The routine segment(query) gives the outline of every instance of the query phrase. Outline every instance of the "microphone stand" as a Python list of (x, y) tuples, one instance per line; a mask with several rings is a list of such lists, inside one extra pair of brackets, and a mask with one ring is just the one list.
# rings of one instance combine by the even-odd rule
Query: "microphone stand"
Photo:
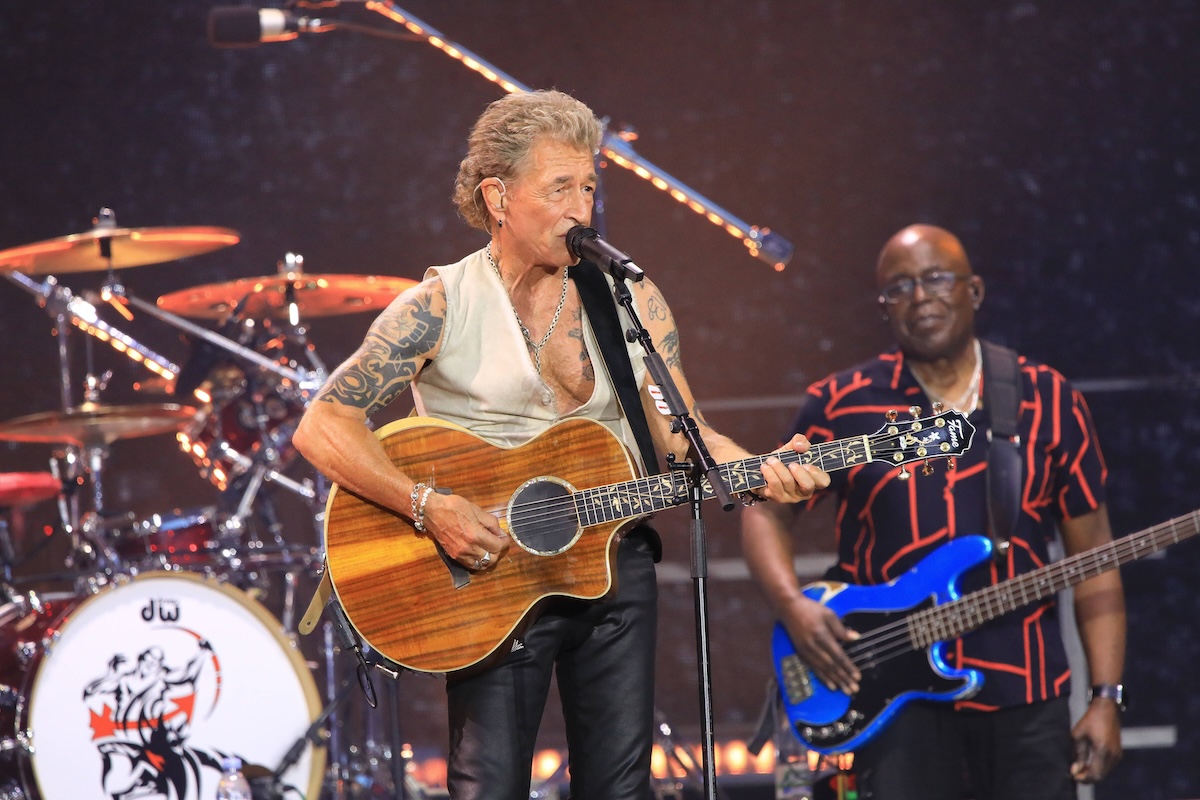
[(333, 700), (329, 702), (303, 735), (296, 740), (277, 766), (269, 775), (251, 780), (254, 800), (282, 800), (288, 788), (283, 783), (283, 775), (297, 763), (310, 741), (314, 747), (323, 745), (321, 732), (337, 707), (345, 702), (355, 684), (347, 683)]
[(691, 546), (696, 618), (698, 669), (701, 711), (704, 784), (704, 796), (709, 800), (716, 798), (712, 692), (707, 594), (707, 554), (706, 532), (702, 516), (705, 480), (709, 485), (725, 511), (733, 510), (734, 502), (716, 464), (708, 452), (700, 433), (661, 356), (655, 349), (650, 336), (637, 315), (631, 294), (624, 280), (614, 280), (614, 297), (626, 310), (633, 325), (625, 334), (631, 341), (636, 338), (647, 352), (644, 361), (651, 378), (660, 390), (669, 412), (674, 418), (671, 427), (673, 432), (682, 433), (689, 441), (694, 459), (677, 463), (672, 453), (666, 456), (669, 470), (682, 471), (688, 479), (691, 513)]

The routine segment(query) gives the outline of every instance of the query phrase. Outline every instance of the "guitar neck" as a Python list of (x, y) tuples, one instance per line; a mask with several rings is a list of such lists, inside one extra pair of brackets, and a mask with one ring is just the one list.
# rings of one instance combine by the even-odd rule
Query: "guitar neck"
[(1085, 580), (1157, 552), (1200, 533), (1200, 509), (1187, 514), (1024, 574), (950, 602), (913, 614), (909, 619), (909, 632), (915, 648), (923, 648), (937, 642), (956, 638), (997, 617), (1023, 607)]
[[(644, 515), (686, 503), (689, 498), (689, 479), (680, 470), (644, 478), (580, 491), (575, 494), (575, 502), (581, 519), (587, 526), (618, 521)], [(803, 454), (792, 451), (776, 452), (718, 465), (718, 470), (730, 493), (751, 491), (767, 485), (760, 468), (769, 457), (777, 457), (785, 464), (816, 464), (827, 472), (848, 468), (875, 460), (871, 447), (871, 437), (860, 436), (814, 445)], [(703, 499), (715, 497), (715, 491), (706, 476), (702, 481)]]

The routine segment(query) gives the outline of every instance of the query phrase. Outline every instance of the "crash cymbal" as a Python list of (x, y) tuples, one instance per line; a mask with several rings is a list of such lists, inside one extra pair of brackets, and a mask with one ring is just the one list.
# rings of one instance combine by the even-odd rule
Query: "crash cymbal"
[(173, 404), (146, 404), (123, 406), (108, 406), (92, 403), (86, 403), (68, 411), (38, 413), (0, 423), (0, 440), (27, 442), (63, 442), (84, 445), (107, 445), (119, 439), (132, 438), (177, 431), (196, 417), (197, 412), (195, 408)]
[(0, 473), (0, 508), (26, 507), (58, 495), (62, 489), (62, 483), (49, 472), (13, 472), (11, 473)]
[(287, 272), (276, 275), (240, 279), (230, 282), (203, 285), (171, 293), (158, 298), (159, 308), (185, 316), (209, 319), (221, 319), (227, 316), (244, 300), (243, 315), (252, 318), (287, 318), (288, 302), (294, 299), (303, 318), (381, 310), (402, 291), (416, 284), (414, 280), (388, 276), (341, 274), (311, 274), (300, 272)]
[(90, 231), (15, 247), (0, 252), (0, 271), (17, 271), (31, 275), (56, 274), (127, 268), (175, 260), (208, 252), (235, 244), (241, 239), (235, 230), (217, 227), (179, 227), (123, 228), (99, 226)]

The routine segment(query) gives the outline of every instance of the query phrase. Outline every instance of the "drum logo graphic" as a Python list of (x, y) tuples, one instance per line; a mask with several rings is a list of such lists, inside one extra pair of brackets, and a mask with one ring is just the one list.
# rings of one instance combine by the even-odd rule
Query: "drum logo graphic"
[(189, 574), (148, 573), (79, 602), (45, 606), (52, 613), (27, 632), (43, 644), (27, 668), (22, 691), (26, 711), (18, 725), (29, 745), (28, 768), (21, 773), (27, 795), (45, 800), (202, 800), (213, 796), (224, 757), (238, 756), (249, 779), (271, 781), (271, 795), (297, 800), (318, 793), (323, 759), (305, 744), (319, 701), (311, 675), (268, 611), (237, 589)]
[[(193, 651), (186, 661), (171, 661), (161, 645), (147, 645), (132, 659), (124, 653), (114, 653), (109, 660), (107, 673), (91, 681), (83, 691), (83, 699), (89, 710), (92, 739), (102, 758), (102, 784), (105, 794), (113, 798), (159, 796), (173, 798), (196, 798), (201, 767), (219, 767), (220, 755), (189, 747), (188, 740), (198, 710), (196, 706), (202, 673), (211, 670), (213, 688), (204, 717), (213, 714), (220, 699), (221, 664), (211, 644), (198, 632), (175, 624), (179, 618), (179, 602), (172, 599), (153, 597), (141, 611), (142, 620), (163, 624), (162, 635), (172, 630), (190, 638)], [(173, 658), (182, 650), (177, 646), (172, 649)]]

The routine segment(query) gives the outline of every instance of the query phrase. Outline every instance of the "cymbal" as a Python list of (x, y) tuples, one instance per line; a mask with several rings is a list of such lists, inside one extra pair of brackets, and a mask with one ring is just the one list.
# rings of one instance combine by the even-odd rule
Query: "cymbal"
[(13, 472), (11, 473), (0, 473), (0, 508), (23, 507), (32, 505), (55, 496), (62, 491), (62, 483), (49, 472)]
[(288, 301), (294, 298), (301, 316), (313, 317), (381, 310), (402, 291), (417, 284), (415, 280), (389, 276), (341, 274), (311, 274), (300, 272), (288, 272), (275, 275), (240, 279), (230, 282), (209, 284), (178, 291), (159, 297), (157, 302), (160, 308), (180, 315), (209, 319), (224, 319), (244, 300), (243, 315), (253, 318), (286, 318), (288, 314)]
[(226, 227), (185, 227), (124, 228), (98, 227), (89, 231), (11, 248), (0, 252), (0, 271), (18, 271), (33, 275), (71, 273), (126, 268), (175, 260), (208, 252), (235, 244), (241, 239), (237, 232)]
[(119, 439), (134, 438), (180, 430), (198, 414), (195, 408), (173, 404), (146, 404), (123, 406), (107, 406), (94, 403), (85, 403), (80, 406), (66, 411), (37, 413), (0, 423), (0, 440), (27, 442), (64, 442), (82, 445), (107, 445)]

